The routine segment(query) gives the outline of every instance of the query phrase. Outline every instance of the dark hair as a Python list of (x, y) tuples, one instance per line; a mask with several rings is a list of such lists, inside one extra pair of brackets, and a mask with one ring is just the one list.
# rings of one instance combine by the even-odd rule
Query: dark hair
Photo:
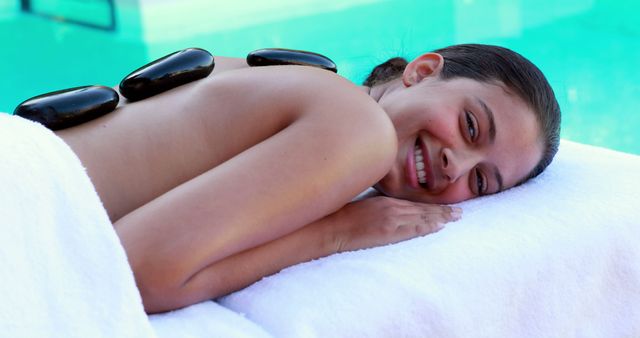
[[(460, 44), (432, 51), (443, 56), (444, 64), (440, 76), (444, 80), (459, 77), (468, 78), (483, 82), (490, 82), (499, 81), (518, 96), (534, 111), (542, 133), (543, 141), (543, 154), (541, 159), (537, 164), (517, 185), (539, 175), (551, 162), (559, 148), (561, 115), (559, 106), (552, 89), (543, 73), (532, 63), (521, 55), (509, 49), (497, 46), (476, 44)], [(404, 58), (395, 57), (375, 67), (363, 84), (371, 87), (400, 77), (408, 63)]]

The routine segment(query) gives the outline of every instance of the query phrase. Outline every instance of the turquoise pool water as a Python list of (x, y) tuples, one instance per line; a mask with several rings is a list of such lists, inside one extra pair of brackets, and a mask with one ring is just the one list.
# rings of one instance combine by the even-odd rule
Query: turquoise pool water
[(637, 111), (640, 106), (640, 22), (636, 15), (640, 10), (640, 1), (576, 0), (380, 0), (274, 0), (270, 1), (148, 0), (52, 0), (30, 1), (31, 13), (21, 10), (21, 1), (0, 0), (0, 111), (10, 112), (24, 99), (49, 91), (89, 84), (115, 85), (128, 73), (151, 60), (185, 47), (197, 46), (210, 50), (216, 55), (244, 57), (251, 50), (266, 47), (280, 47), (311, 50), (330, 56), (338, 66), (340, 74), (360, 83), (372, 67), (392, 56), (414, 57), (423, 52), (450, 44), (471, 42), (497, 44), (511, 48), (528, 57), (545, 72), (556, 92), (563, 111), (563, 138), (640, 154), (640, 115)]

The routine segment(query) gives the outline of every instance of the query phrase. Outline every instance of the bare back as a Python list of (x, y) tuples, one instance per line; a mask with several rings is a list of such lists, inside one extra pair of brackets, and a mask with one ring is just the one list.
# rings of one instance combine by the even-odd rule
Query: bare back
[[(266, 67), (259, 69), (248, 69), (244, 59), (218, 58), (216, 68), (209, 77), (174, 89), (139, 102), (121, 104), (115, 111), (100, 118), (73, 128), (57, 132), (73, 149), (86, 167), (112, 221), (116, 221), (127, 214), (184, 182), (220, 164), (277, 133), (298, 118), (303, 106), (313, 103), (317, 88), (337, 90), (336, 84), (356, 87), (336, 80), (334, 75), (326, 75), (321, 71), (304, 67)], [(316, 82), (316, 86), (303, 86), (308, 81)], [(326, 104), (319, 101), (312, 104)]]

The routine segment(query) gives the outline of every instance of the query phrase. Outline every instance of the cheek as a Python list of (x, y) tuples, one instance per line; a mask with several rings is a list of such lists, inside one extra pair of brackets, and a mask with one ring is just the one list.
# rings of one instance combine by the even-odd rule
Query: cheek
[(446, 144), (449, 145), (457, 139), (460, 135), (459, 126), (459, 122), (456, 117), (448, 116), (441, 116), (437, 117), (431, 118), (427, 120), (425, 128), (428, 132), (433, 137), (442, 141)]
[(448, 186), (446, 190), (437, 195), (430, 196), (430, 203), (449, 204), (458, 203), (475, 197), (469, 189), (465, 182), (459, 181), (455, 183)]
[(416, 131), (423, 129), (428, 122), (428, 117), (422, 112), (414, 108), (415, 109), (408, 110), (402, 115), (398, 117), (394, 123), (399, 134), (404, 135), (408, 135), (415, 134)]

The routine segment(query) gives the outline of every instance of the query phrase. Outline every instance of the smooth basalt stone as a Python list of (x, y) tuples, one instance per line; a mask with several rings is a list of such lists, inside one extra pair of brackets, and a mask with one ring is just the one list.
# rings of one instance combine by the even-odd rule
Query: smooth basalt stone
[(33, 121), (38, 122), (52, 130), (58, 130), (74, 126), (96, 118), (108, 113), (114, 110), (118, 104), (119, 100), (119, 96), (116, 91), (111, 88), (103, 86), (84, 86), (43, 94), (29, 99), (18, 105), (13, 114)]
[(198, 48), (188, 48), (168, 55), (152, 62), (136, 70), (124, 78), (121, 82), (119, 88), (121, 94), (129, 100), (134, 101), (141, 100), (187, 83), (206, 77), (213, 71), (214, 65), (214, 58), (208, 51)]
[(276, 48), (269, 48), (267, 49), (260, 49), (252, 52), (247, 55), (247, 63), (251, 66), (287, 65), (303, 65), (317, 67), (337, 73), (337, 68), (334, 62), (325, 56), (320, 54), (306, 51), (286, 49)]

